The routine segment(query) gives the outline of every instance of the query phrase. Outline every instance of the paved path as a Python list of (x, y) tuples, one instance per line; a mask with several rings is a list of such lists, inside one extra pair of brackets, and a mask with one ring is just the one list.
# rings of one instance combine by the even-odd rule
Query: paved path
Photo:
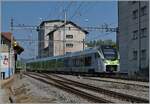
[(5, 90), (5, 85), (13, 81), (14, 76), (12, 76), (9, 78), (4, 80), (0, 80), (0, 104), (10, 103), (9, 98), (8, 92)]
[(10, 103), (9, 98), (5, 90), (4, 89), (0, 89), (0, 104), (9, 103)]

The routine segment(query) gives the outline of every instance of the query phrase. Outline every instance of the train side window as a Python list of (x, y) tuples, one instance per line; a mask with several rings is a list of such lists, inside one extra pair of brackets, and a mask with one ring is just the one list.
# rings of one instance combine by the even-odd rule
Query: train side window
[(65, 59), (64, 60), (65, 67), (69, 67), (69, 61), (67, 58)]
[(56, 67), (56, 59), (54, 59), (53, 62), (53, 66)]
[(53, 65), (52, 60), (51, 59), (49, 62), (50, 66), (51, 69)]
[(85, 66), (90, 66), (91, 64), (91, 57), (85, 57)]
[(34, 63), (32, 63), (32, 67), (34, 70)]
[(74, 60), (73, 58), (74, 66), (77, 66), (77, 59), (75, 58)]
[(35, 68), (37, 68), (37, 62), (35, 62)]
[(63, 67), (64, 65), (64, 60), (62, 59), (58, 59), (57, 62), (57, 67)]
[(76, 65), (78, 68), (81, 64), (80, 59), (75, 59), (76, 63)]
[(43, 68), (44, 64), (44, 60), (43, 62), (42, 60), (41, 65), (42, 63), (41, 68)]
[(48, 61), (45, 61), (45, 69), (49, 68), (48, 67)]

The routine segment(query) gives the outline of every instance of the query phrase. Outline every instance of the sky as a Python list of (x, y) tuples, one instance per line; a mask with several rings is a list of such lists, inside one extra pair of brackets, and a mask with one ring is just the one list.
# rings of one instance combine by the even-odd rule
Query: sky
[[(108, 24), (111, 27), (117, 27), (118, 25), (117, 1), (4, 1), (3, 0), (1, 9), (2, 11), (2, 31), (5, 32), (10, 31), (10, 18), (14, 18), (14, 25), (22, 24), (27, 25), (39, 25), (42, 20), (64, 19), (64, 15), (63, 11), (64, 7), (67, 11), (67, 20), (70, 20), (82, 27), (91, 26), (100, 26), (104, 24)], [(106, 39), (112, 39), (114, 42), (116, 39), (116, 34), (114, 33), (108, 33), (97, 31), (90, 31), (86, 38), (88, 42), (89, 41), (92, 40), (101, 39), (105, 40)], [(19, 30), (14, 28), (14, 29), (13, 33), (16, 39), (37, 39), (37, 32), (38, 31), (29, 29), (23, 30)], [(29, 56), (37, 55), (37, 47), (34, 47), (38, 44), (31, 42), (27, 42), (19, 40), (20, 44), (26, 49), (21, 57), (26, 56), (31, 57)]]

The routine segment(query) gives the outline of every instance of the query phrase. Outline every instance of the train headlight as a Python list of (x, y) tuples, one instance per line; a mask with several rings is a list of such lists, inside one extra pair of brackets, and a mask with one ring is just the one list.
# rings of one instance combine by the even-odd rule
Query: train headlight
[(105, 65), (106, 64), (110, 64), (110, 61), (108, 60), (104, 60)]
[(104, 60), (104, 63), (107, 65), (119, 65), (119, 60), (113, 60), (115, 61), (109, 60)]

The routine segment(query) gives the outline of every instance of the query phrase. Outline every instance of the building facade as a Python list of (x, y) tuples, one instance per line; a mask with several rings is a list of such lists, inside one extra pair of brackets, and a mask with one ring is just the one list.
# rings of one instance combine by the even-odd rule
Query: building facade
[(54, 56), (63, 55), (70, 52), (81, 51), (83, 50), (84, 44), (83, 40), (84, 42), (85, 37), (88, 32), (84, 30), (80, 27), (78, 26), (74, 23), (70, 21), (63, 22), (65, 21), (61, 20), (51, 20), (49, 21), (43, 21), (38, 29), (38, 56), (39, 58), (43, 57)]
[(13, 37), (14, 43), (12, 51), (11, 48), (11, 35), (13, 35), (9, 32), (2, 32), (1, 34), (0, 32), (1, 37), (0, 35), (1, 38), (0, 43), (1, 41), (0, 45), (1, 43), (0, 52), (0, 65), (1, 79), (5, 79), (8, 78), (14, 74), (15, 70), (15, 63), (17, 58), (17, 54), (20, 54), (24, 49), (18, 45), (14, 38)]
[(117, 36), (118, 44), (119, 42), (120, 61), (120, 68), (122, 72), (127, 72), (130, 74), (134, 74), (139, 72), (143, 72), (144, 70), (148, 70), (149, 66), (149, 1), (119, 1), (118, 4), (118, 23), (119, 31)]

